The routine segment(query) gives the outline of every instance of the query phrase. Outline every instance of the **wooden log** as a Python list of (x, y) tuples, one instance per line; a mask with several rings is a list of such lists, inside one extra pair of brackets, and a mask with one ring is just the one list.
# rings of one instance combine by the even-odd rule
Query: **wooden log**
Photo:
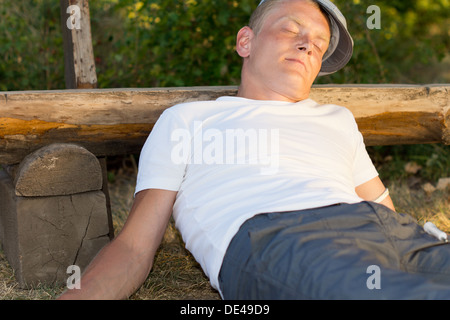
[(70, 89), (93, 88), (97, 88), (97, 79), (92, 41), (91, 32), (90, 21), (89, 4), (87, 0), (60, 0), (61, 23), (64, 49), (65, 71), (65, 76), (66, 88)]
[[(97, 79), (92, 41), (90, 22), (89, 4), (88, 0), (60, 0), (61, 23), (64, 49), (65, 71), (65, 79), (66, 89), (97, 88)], [(101, 168), (103, 185), (102, 190), (105, 195), (110, 229), (110, 235), (114, 236), (109, 191), (108, 186), (106, 157), (102, 155), (99, 159)], [(98, 181), (88, 176), (80, 177), (67, 178), (73, 181), (72, 185), (76, 188), (86, 188), (93, 181)], [(69, 193), (75, 190), (68, 190)], [(70, 159), (65, 160), (70, 163)], [(91, 164), (95, 162), (92, 159)], [(21, 189), (16, 186), (17, 190)], [(89, 173), (89, 170), (84, 171)]]
[(312, 91), (311, 98), (322, 103), (329, 102), (347, 107), (354, 115), (367, 146), (382, 145), (416, 144), (437, 143), (450, 144), (450, 85), (434, 85), (422, 86), (408, 85), (385, 85), (331, 86), (327, 85), (319, 87)]
[(61, 144), (57, 143), (42, 148), (30, 154), (23, 160), (18, 168), (14, 173), (14, 187), (17, 196), (40, 197), (45, 196), (68, 195), (92, 191), (97, 190), (101, 190), (103, 186), (103, 181), (102, 169), (98, 159), (84, 148), (75, 145)]
[[(20, 162), (27, 154), (43, 146), (56, 142), (78, 143), (97, 156), (101, 156), (138, 153), (159, 116), (165, 109), (175, 104), (183, 102), (215, 99), (220, 96), (236, 95), (237, 87), (216, 87), (127, 89), (65, 90), (17, 92), (4, 92), (0, 94), (0, 164), (11, 164)], [(338, 86), (320, 85), (313, 88), (310, 97), (320, 103), (331, 103), (344, 106), (353, 112), (367, 145), (382, 145), (436, 143), (450, 144), (450, 106), (449, 97), (450, 85), (342, 85)]]

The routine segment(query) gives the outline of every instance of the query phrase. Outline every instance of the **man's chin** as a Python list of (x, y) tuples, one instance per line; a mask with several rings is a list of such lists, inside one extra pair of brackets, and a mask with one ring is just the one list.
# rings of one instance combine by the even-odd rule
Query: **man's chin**
[(303, 78), (298, 78), (298, 77), (292, 81), (290, 85), (286, 84), (287, 85), (283, 87), (281, 91), (284, 92), (283, 96), (289, 97), (290, 100), (295, 101), (300, 101), (309, 98), (309, 96), (312, 84), (310, 81), (306, 82)]
[(294, 102), (298, 102), (309, 98), (310, 90), (308, 89), (298, 89), (300, 90), (295, 90), (279, 92), (279, 94), (285, 98), (284, 100)]

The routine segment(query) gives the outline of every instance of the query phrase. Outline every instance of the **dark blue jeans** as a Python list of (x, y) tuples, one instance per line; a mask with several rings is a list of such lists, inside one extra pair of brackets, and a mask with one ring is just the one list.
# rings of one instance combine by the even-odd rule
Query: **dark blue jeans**
[(267, 213), (258, 215), (245, 222), (231, 242), (224, 258), (219, 278), (223, 299), (450, 299), (450, 246), (426, 234), (421, 226), (410, 216), (394, 212), (382, 205), (370, 202), (363, 202), (356, 204), (341, 204), (320, 208), (289, 212)]

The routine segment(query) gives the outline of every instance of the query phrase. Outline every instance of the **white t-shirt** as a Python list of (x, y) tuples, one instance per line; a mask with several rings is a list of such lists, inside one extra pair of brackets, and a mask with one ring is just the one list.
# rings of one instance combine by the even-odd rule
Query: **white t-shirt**
[(298, 210), (326, 206), (337, 203), (356, 203), (362, 201), (355, 192), (355, 187), (372, 179), (378, 175), (366, 151), (362, 136), (351, 112), (346, 108), (330, 104), (320, 105), (310, 99), (296, 103), (253, 100), (237, 97), (222, 97), (214, 101), (192, 102), (177, 105), (165, 110), (155, 125), (141, 152), (136, 192), (150, 188), (178, 191), (173, 210), (173, 217), (188, 249), (200, 264), (214, 288), (220, 291), (218, 277), (224, 255), (231, 240), (244, 221), (259, 213)]

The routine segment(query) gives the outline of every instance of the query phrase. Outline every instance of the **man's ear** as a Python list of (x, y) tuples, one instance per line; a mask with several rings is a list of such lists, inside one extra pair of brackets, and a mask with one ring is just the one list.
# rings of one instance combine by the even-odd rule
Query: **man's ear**
[(251, 40), (253, 39), (254, 35), (253, 31), (250, 27), (246, 26), (242, 28), (241, 28), (238, 33), (237, 35), (236, 48), (237, 53), (243, 58), (247, 58), (250, 54), (251, 44)]

